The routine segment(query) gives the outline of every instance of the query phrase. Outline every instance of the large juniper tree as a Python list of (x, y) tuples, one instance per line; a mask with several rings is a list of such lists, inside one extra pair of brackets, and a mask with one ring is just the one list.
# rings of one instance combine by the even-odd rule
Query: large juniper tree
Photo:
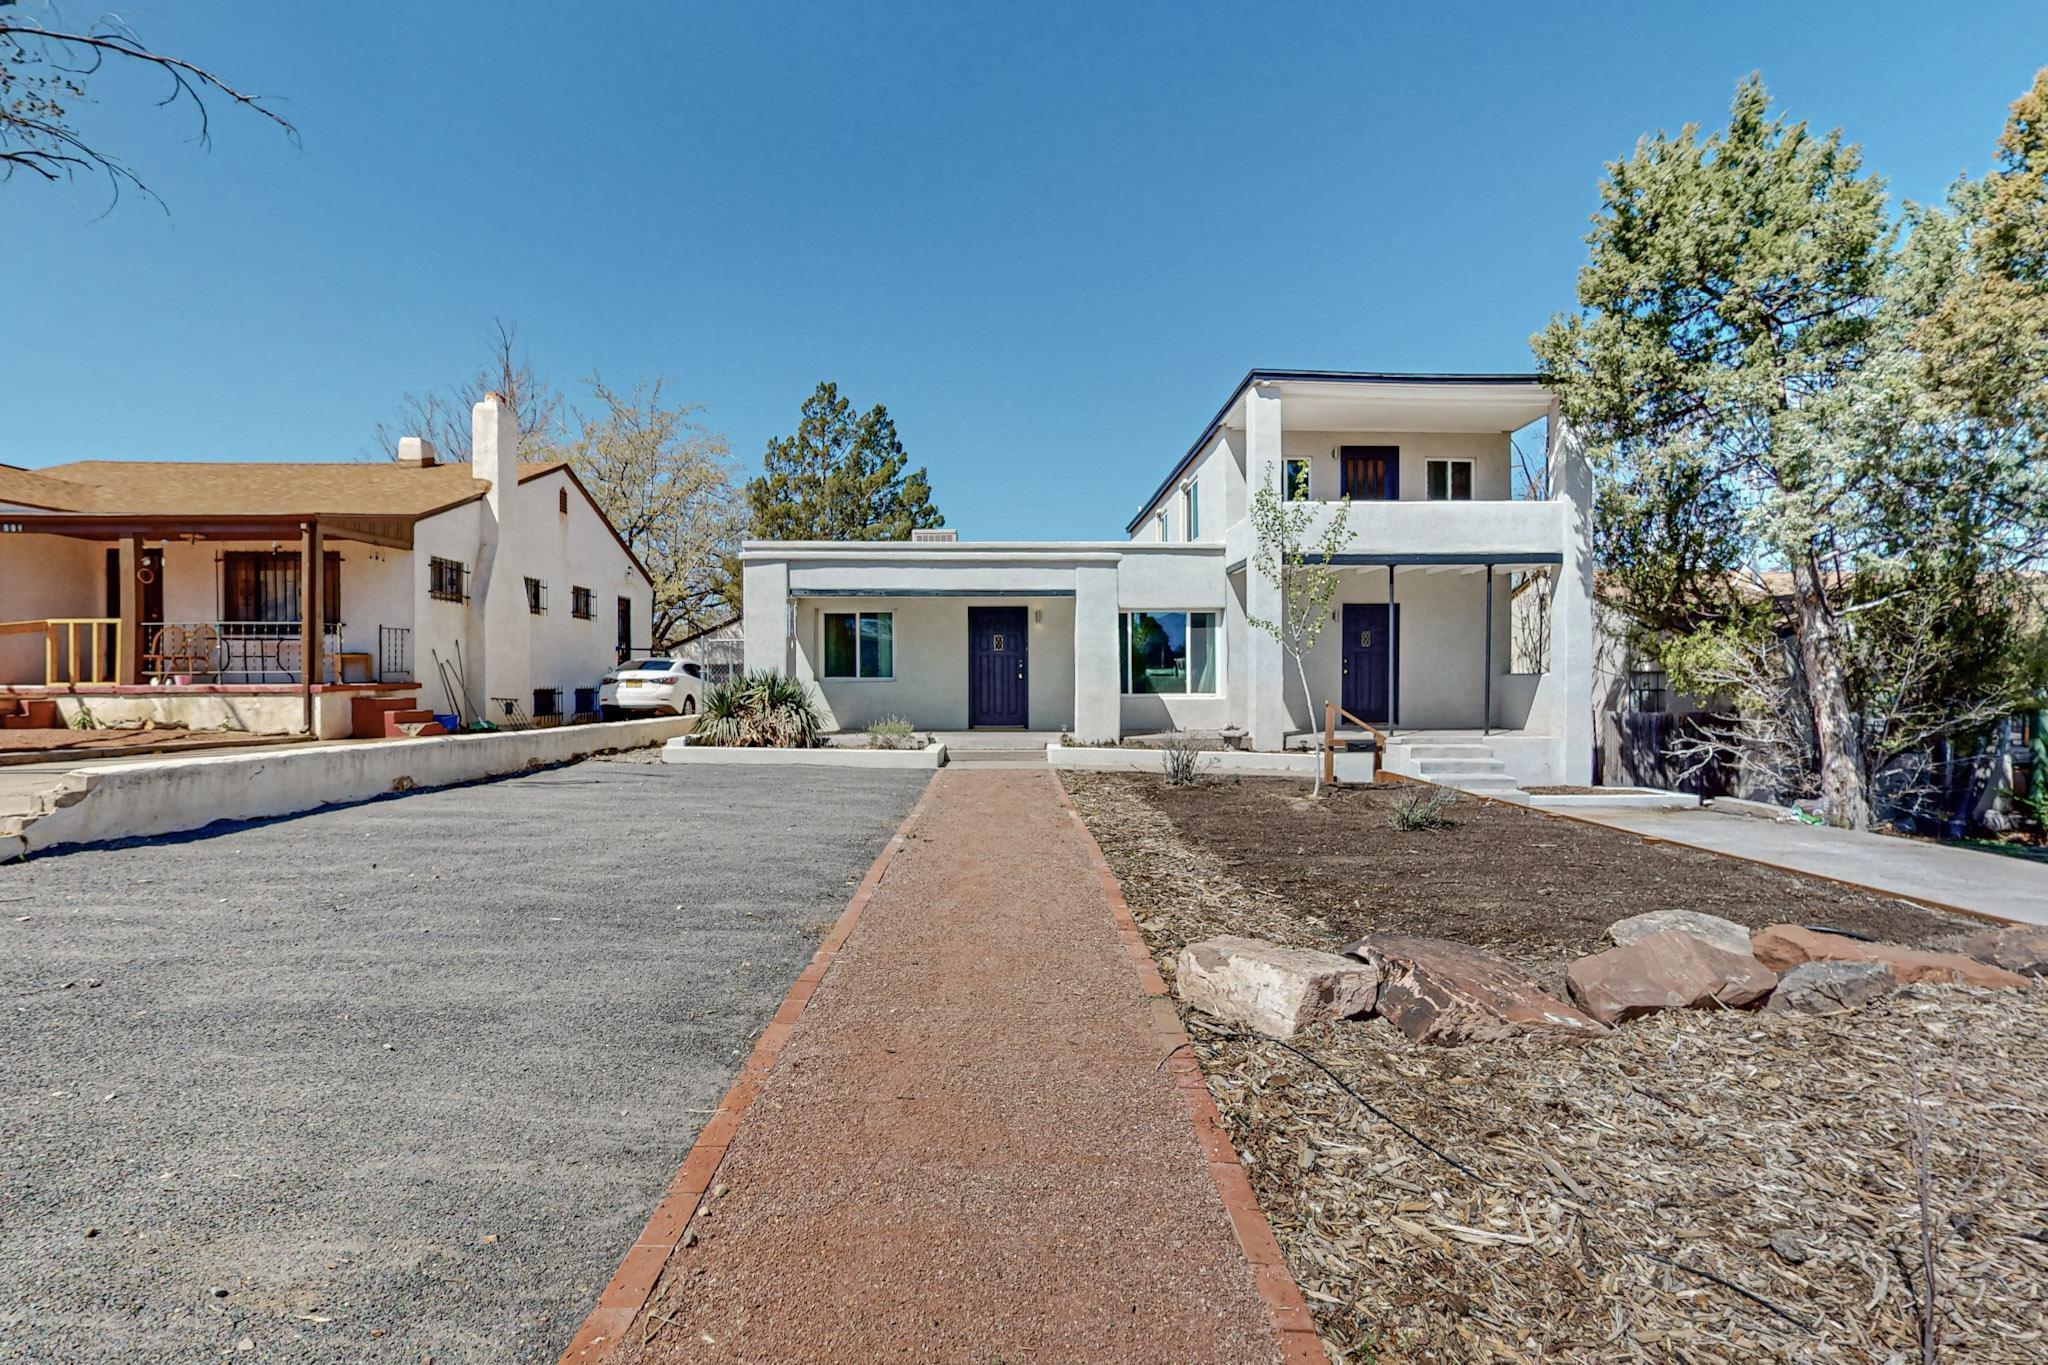
[(907, 469), (907, 456), (886, 408), (880, 405), (857, 414), (832, 382), (822, 382), (804, 404), (795, 435), (769, 440), (764, 473), (746, 486), (754, 536), (767, 539), (800, 540), (908, 540), (911, 530), (943, 526), (944, 518), (931, 503), (929, 481), (924, 468)]
[[(2014, 643), (1993, 621), (2012, 603), (2012, 575), (2040, 551), (2040, 376), (2048, 339), (2040, 312), (2001, 280), (2023, 275), (2042, 166), (2026, 149), (2038, 143), (2039, 116), (2017, 110), (2001, 181), (1958, 188), (1947, 210), (1909, 209), (1903, 248), (1877, 177), (1863, 173), (1857, 148), (1774, 115), (1760, 79), (1739, 85), (1726, 128), (1704, 137), (1695, 126), (1641, 140), (1629, 158), (1610, 164), (1579, 284), (1580, 314), (1556, 319), (1533, 342), (1567, 416), (1588, 433), (1600, 473), (1600, 546), (1608, 595), (1635, 622), (1680, 637), (1669, 657), (1699, 661), (1785, 628), (1795, 647), (1796, 711), (1809, 728), (1830, 820), (1858, 827), (1870, 822), (1872, 785), (1889, 758), (1980, 718), (1999, 702)], [(1783, 587), (1780, 621), (1731, 588), (1737, 570)], [(2003, 325), (1977, 328), (1984, 292), (1997, 292)]]

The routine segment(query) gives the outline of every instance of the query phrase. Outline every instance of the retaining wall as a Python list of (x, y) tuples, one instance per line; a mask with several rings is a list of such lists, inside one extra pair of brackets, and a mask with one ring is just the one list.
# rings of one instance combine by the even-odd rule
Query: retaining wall
[(695, 717), (667, 717), (520, 731), (454, 735), (338, 745), (310, 744), (280, 751), (166, 759), (158, 762), (82, 765), (64, 778), (63, 803), (29, 821), (19, 835), (27, 852), (139, 836), (185, 832), (216, 822), (274, 817), (405, 790), (450, 785), (574, 760), (594, 753), (649, 746), (689, 732)]

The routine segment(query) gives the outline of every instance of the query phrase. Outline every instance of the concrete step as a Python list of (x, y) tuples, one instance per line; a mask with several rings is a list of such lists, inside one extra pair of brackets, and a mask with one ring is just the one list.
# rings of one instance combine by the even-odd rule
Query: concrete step
[(949, 747), (947, 754), (947, 766), (967, 768), (978, 767), (1023, 767), (1028, 766), (1047, 767), (1047, 757), (1044, 749), (1016, 750), (975, 749), (954, 750)]
[(1414, 760), (1437, 758), (1449, 759), (1466, 758), (1485, 758), (1493, 756), (1491, 746), (1479, 743), (1454, 743), (1450, 742), (1406, 744), (1396, 741), (1389, 745), (1389, 752)]
[(1416, 774), (1433, 780), (1441, 776), (1506, 774), (1506, 765), (1502, 760), (1489, 757), (1467, 758), (1436, 758), (1420, 760), (1413, 764)]

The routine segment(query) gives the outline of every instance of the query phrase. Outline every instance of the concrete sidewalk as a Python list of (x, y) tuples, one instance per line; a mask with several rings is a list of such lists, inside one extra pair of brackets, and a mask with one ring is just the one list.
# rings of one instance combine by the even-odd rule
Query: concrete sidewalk
[(1931, 902), (1987, 916), (2033, 924), (2048, 924), (2048, 865), (2019, 858), (1905, 838), (1702, 810), (1664, 811), (1593, 808), (1572, 811), (1575, 816), (1674, 843), (1729, 854), (1902, 897)]
[(1283, 1322), (1295, 1358), (1321, 1353), (1275, 1247), (1256, 1271), (1247, 1248), (1272, 1239), (1225, 1138), (1219, 1152), (1196, 1136), (1198, 1076), (1173, 1065), (1179, 1020), (1142, 982), (1086, 836), (1049, 772), (940, 770), (865, 904), (856, 896), (852, 931), (795, 1015), (755, 1091), (708, 1126), (676, 1187), (688, 1203), (659, 1211), (640, 1245), (650, 1251), (664, 1218), (674, 1244), (645, 1310), (610, 1356), (611, 1361), (892, 1359), (1249, 1362), (1281, 1359)]

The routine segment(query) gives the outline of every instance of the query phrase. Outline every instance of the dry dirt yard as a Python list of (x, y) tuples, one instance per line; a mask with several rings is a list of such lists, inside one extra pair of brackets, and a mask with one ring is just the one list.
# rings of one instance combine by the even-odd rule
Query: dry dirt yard
[[(1287, 1046), (1220, 1034), (1183, 1011), (1216, 1100), (1335, 1359), (1354, 1361), (1902, 1361), (1920, 1358), (1923, 1229), (1935, 1250), (1935, 1317), (1942, 1359), (2041, 1361), (2048, 1347), (2048, 989), (1995, 993), (1957, 987), (1912, 987), (1849, 1017), (1679, 1011), (1635, 1022), (1590, 1045), (1521, 1041), (1454, 1048), (1417, 1046), (1378, 1019), (1315, 1027)], [(1152, 776), (1067, 774), (1067, 786), (1105, 853), (1169, 983), (1182, 944), (1227, 932), (1331, 951), (1369, 929), (1403, 930), (1479, 943), (1553, 985), (1614, 919), (1652, 908), (1698, 909), (1754, 925), (1785, 921), (1834, 925), (1897, 941), (1945, 948), (1973, 926), (1916, 907), (1540, 814), (1461, 798), (1446, 830), (1400, 833), (1386, 819), (1393, 791), (1350, 788), (1311, 806), (1300, 783), (1245, 779), (1172, 790)]]

